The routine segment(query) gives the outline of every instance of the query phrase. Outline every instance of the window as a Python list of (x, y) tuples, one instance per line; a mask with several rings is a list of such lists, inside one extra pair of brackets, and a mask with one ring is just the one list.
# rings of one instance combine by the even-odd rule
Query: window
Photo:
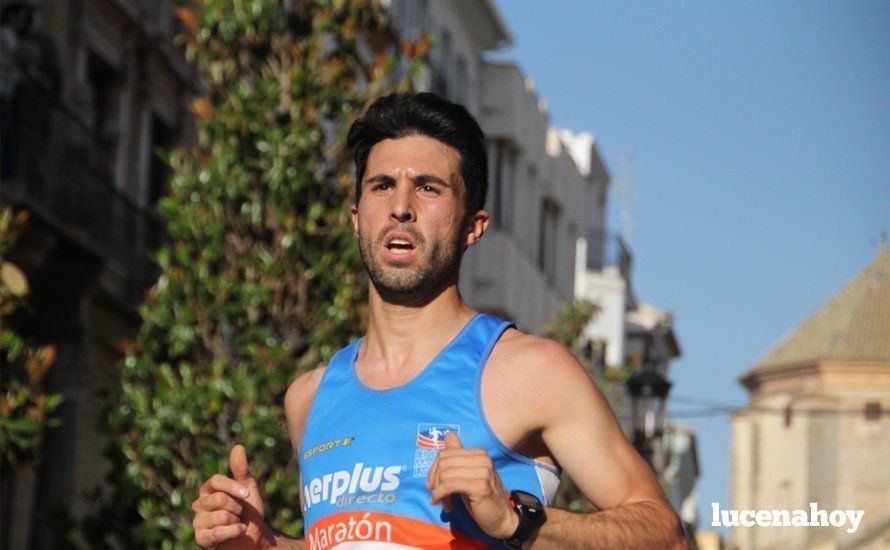
[(414, 28), (416, 29), (413, 34), (414, 39), (419, 39), (422, 33), (426, 32), (429, 25), (428, 18), (428, 0), (419, 0), (417, 3), (417, 10), (416, 19), (413, 23)]
[(537, 169), (533, 164), (529, 164), (527, 168), (527, 182), (529, 186), (534, 186), (537, 178)]
[(606, 360), (607, 342), (602, 340), (589, 340), (583, 348), (583, 354), (591, 368), (593, 376), (597, 378), (603, 376), (606, 366)]
[(601, 376), (605, 373), (606, 366), (607, 348), (609, 344), (605, 341), (597, 341), (598, 345), (594, 357), (594, 368), (597, 376)]
[(467, 68), (465, 60), (462, 56), (458, 56), (455, 61), (455, 70), (454, 93), (454, 101), (461, 104), (466, 105), (467, 99), (468, 84), (467, 79)]
[(166, 150), (174, 146), (174, 132), (155, 114), (151, 114), (151, 142), (149, 154), (148, 197), (148, 203), (154, 205), (163, 196), (170, 173), (169, 167), (166, 163), (158, 154), (158, 148)]
[(516, 184), (516, 151), (505, 142), (500, 149), (500, 174), (501, 182), (499, 187), (500, 197), (500, 203), (502, 222), (502, 227), (508, 231), (512, 231), (514, 214), (513, 210), (513, 197)]
[(392, 10), (396, 14), (403, 37), (409, 40), (414, 41), (418, 40), (422, 34), (428, 27), (428, 0), (395, 0), (392, 4)]
[[(577, 246), (578, 236), (576, 223), (572, 222), (568, 224), (567, 233), (568, 238), (566, 242), (571, 244), (570, 254), (573, 261), (572, 264), (574, 270), (575, 264), (579, 259), (576, 254), (577, 250)], [(580, 261), (584, 260), (582, 259)]]
[(392, 8), (396, 15), (399, 21), (399, 26), (406, 37), (412, 23), (413, 9), (413, 2), (406, 0), (394, 0)]
[(451, 56), (451, 38), (448, 31), (442, 30), (441, 39), (435, 63), (432, 68), (433, 76), (432, 91), (443, 97), (450, 98), (449, 93), (451, 76), (450, 72)]
[(552, 199), (546, 198), (542, 201), (539, 230), (539, 246), (538, 263), (539, 267), (544, 273), (548, 283), (553, 284), (556, 278), (557, 252), (558, 221), (559, 215), (559, 207)]
[(599, 188), (598, 193), (598, 202), (596, 214), (596, 220), (606, 220), (606, 206), (607, 194), (606, 185), (598, 183)]
[(759, 423), (756, 419), (751, 422), (751, 480), (750, 478), (751, 491), (755, 494), (757, 494), (759, 490), (760, 472), (760, 442)]
[(515, 171), (517, 152), (507, 141), (499, 140), (488, 143), (490, 189), (487, 202), (494, 226), (509, 231), (513, 229), (513, 193), (515, 189)]
[(92, 51), (88, 53), (87, 74), (91, 90), (90, 121), (99, 151), (95, 151), (97, 157), (96, 161), (101, 169), (107, 170), (110, 174), (115, 163), (115, 148), (119, 132), (118, 123), (119, 95), (118, 76), (114, 68), (101, 57)]

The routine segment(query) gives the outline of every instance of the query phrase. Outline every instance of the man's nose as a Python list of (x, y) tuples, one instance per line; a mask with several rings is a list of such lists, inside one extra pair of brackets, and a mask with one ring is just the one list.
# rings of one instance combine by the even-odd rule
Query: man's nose
[(414, 221), (416, 217), (413, 202), (414, 195), (413, 184), (406, 178), (399, 182), (395, 191), (391, 205), (391, 210), (390, 217), (400, 223)]

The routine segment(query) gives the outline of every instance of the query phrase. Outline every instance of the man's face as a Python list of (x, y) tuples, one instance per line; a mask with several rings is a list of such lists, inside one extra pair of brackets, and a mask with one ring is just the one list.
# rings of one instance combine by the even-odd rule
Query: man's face
[(460, 155), (455, 149), (430, 137), (415, 135), (378, 142), (370, 151), (362, 184), (361, 198), (352, 211), (362, 259), (377, 291), (385, 300), (402, 303), (416, 303), (432, 298), (456, 275), (464, 248), (478, 240), (487, 223), (487, 214), (481, 213), (485, 223), (475, 232), (473, 221), (479, 214), (468, 220), (465, 204), (465, 186), (459, 171)]

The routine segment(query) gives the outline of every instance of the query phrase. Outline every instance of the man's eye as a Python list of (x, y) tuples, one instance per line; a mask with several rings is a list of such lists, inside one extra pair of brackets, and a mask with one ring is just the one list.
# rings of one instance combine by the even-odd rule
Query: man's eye
[(438, 189), (433, 186), (429, 185), (424, 185), (420, 186), (421, 191), (437, 193), (438, 195)]
[(372, 190), (383, 190), (387, 189), (392, 186), (391, 185), (390, 183), (379, 183), (372, 187)]

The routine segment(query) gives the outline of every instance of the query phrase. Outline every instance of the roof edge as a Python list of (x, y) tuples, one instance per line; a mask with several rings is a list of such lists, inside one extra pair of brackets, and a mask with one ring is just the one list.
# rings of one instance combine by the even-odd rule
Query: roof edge
[(514, 44), (514, 37), (512, 31), (504, 20), (499, 10), (493, 0), (481, 0), (486, 10), (491, 15), (495, 27), (501, 35), (497, 40), (498, 48), (501, 47)]

